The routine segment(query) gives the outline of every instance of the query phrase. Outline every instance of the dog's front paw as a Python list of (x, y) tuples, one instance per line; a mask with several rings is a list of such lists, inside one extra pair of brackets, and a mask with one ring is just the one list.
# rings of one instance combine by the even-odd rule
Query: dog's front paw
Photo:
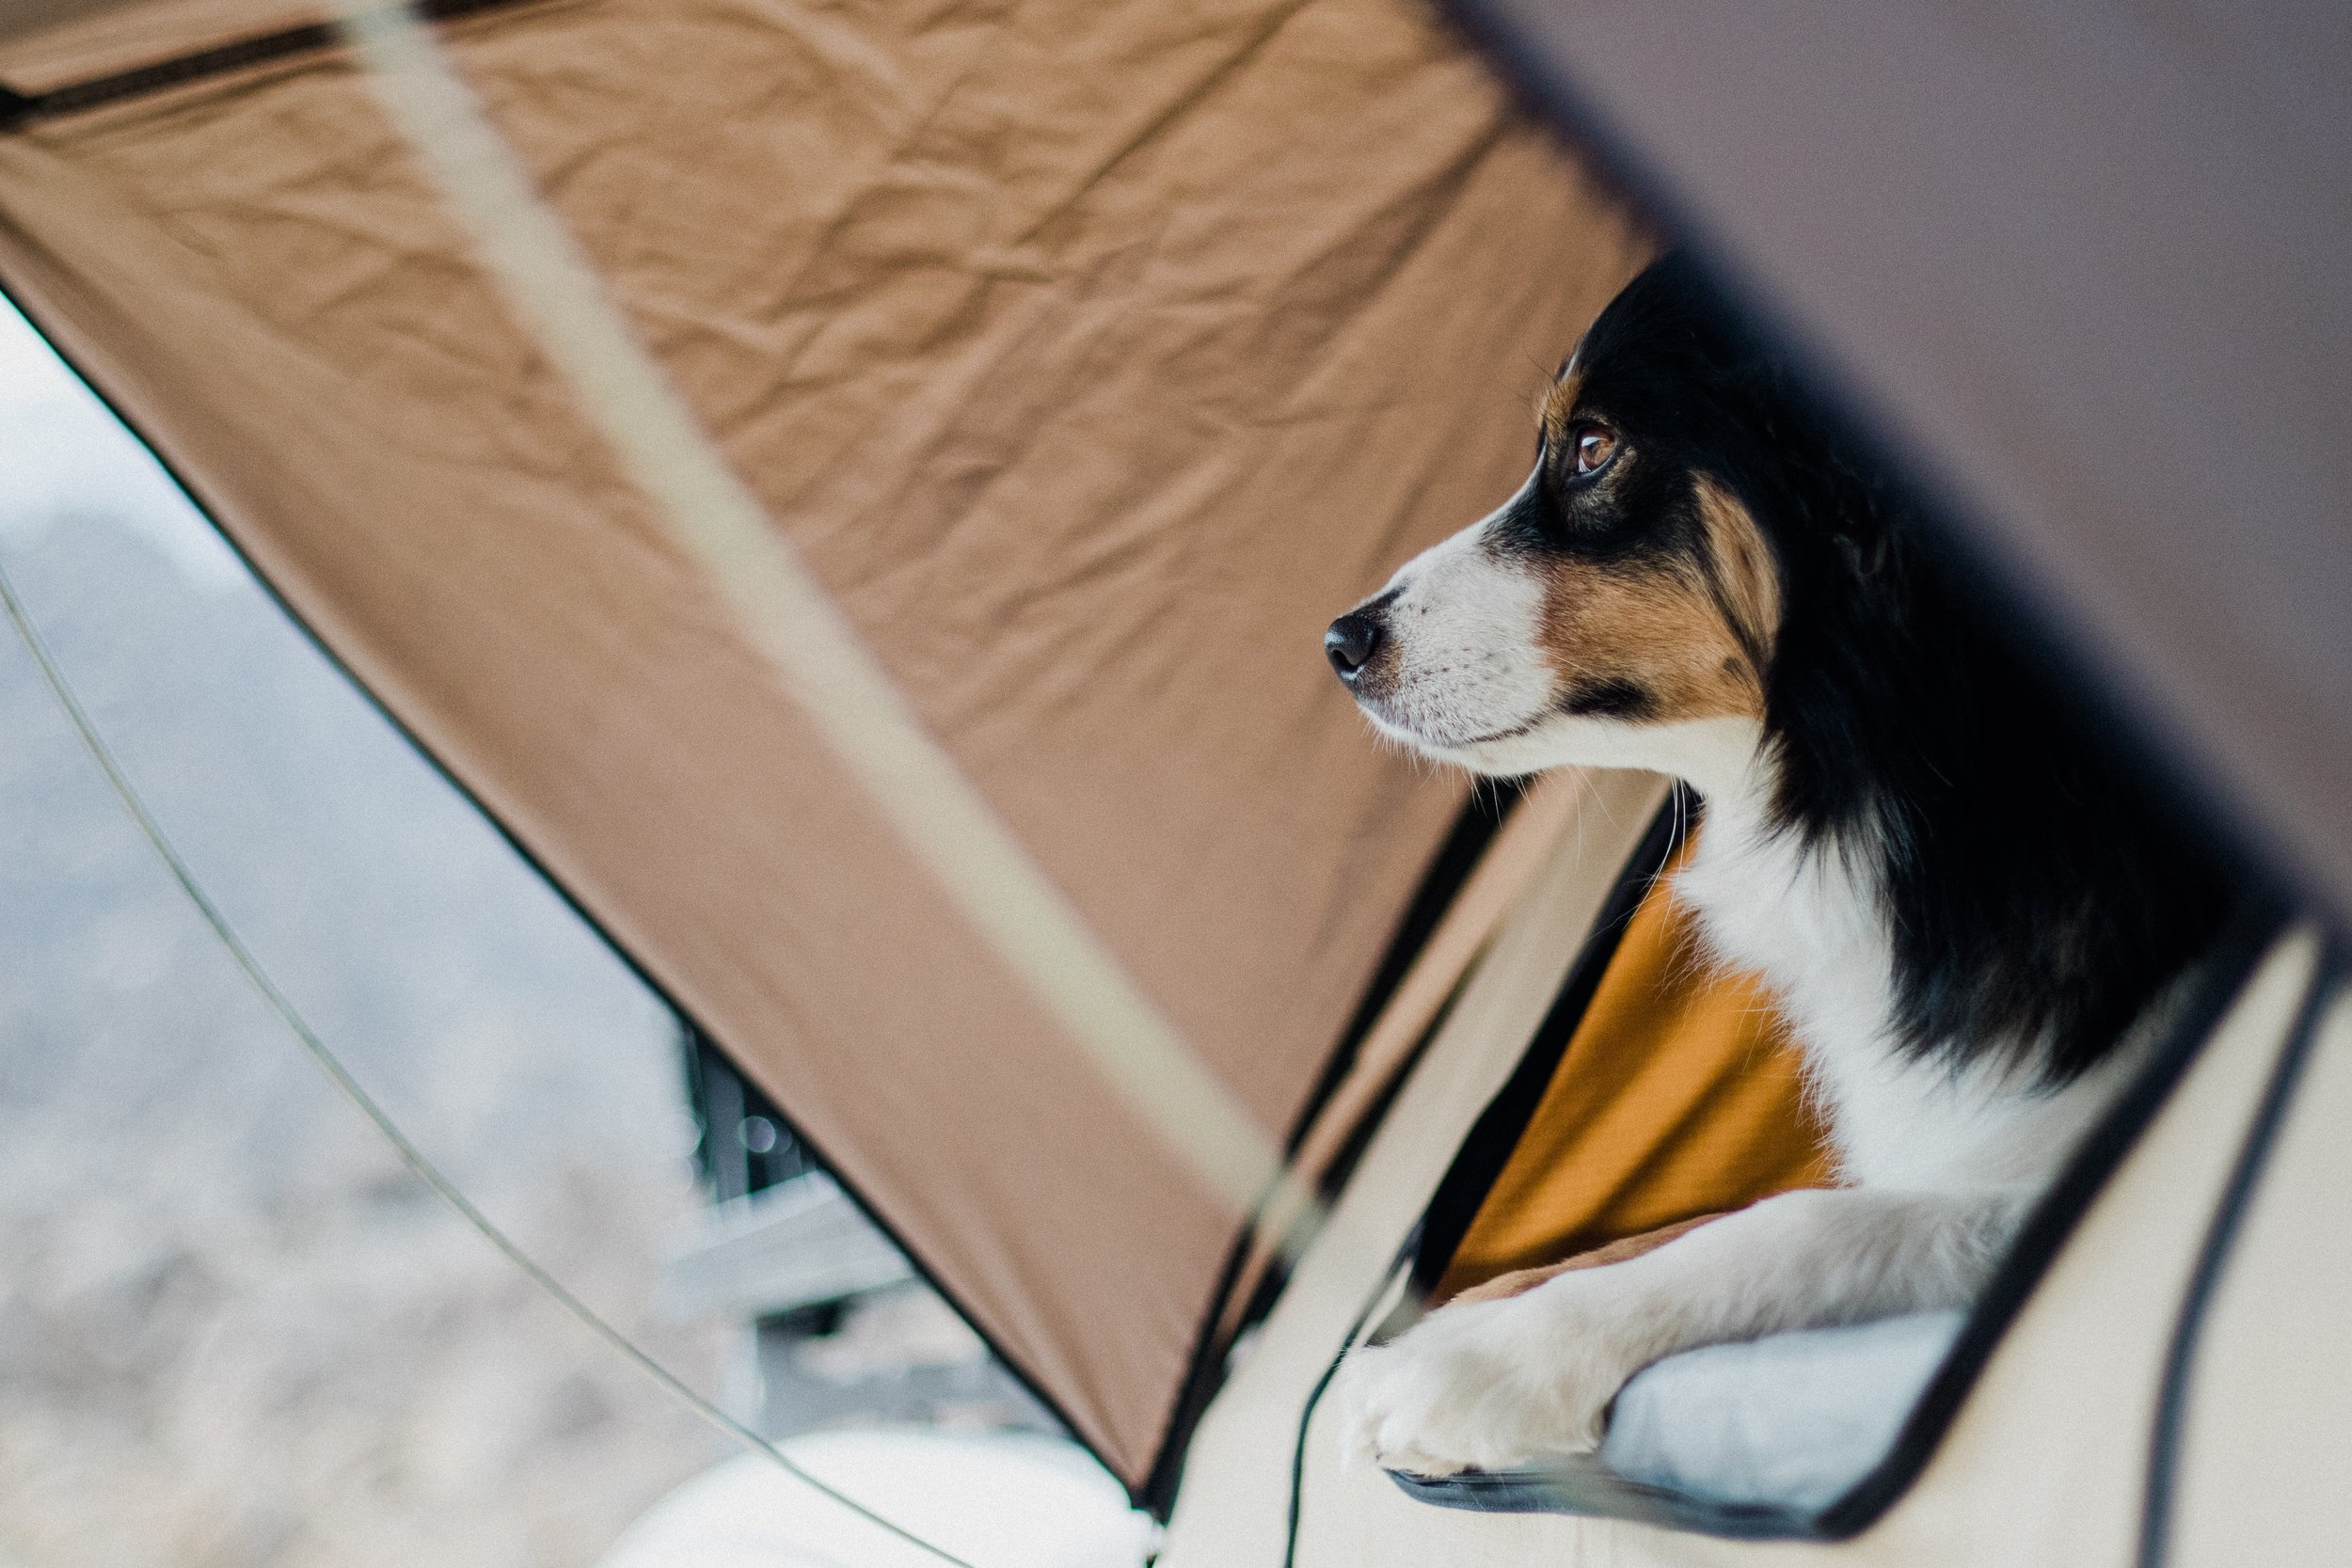
[(1564, 1278), (1515, 1298), (1442, 1307), (1390, 1344), (1358, 1350), (1344, 1362), (1341, 1374), (1342, 1442), (1349, 1459), (1369, 1458), (1388, 1467), (1439, 1477), (1470, 1468), (1492, 1472), (1519, 1467), (1541, 1458), (1588, 1452), (1600, 1443), (1609, 1402), (1643, 1360), (1623, 1342), (1626, 1337), (1577, 1281)]

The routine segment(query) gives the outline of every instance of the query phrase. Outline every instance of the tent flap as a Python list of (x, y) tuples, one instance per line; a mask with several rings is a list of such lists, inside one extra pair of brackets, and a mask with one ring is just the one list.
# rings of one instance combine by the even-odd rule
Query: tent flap
[[(1402, 561), (1506, 494), (1529, 451), (1528, 397), (1643, 254), (1643, 238), (1425, 16), (1390, 1), (839, 8), (778, 0), (585, 0), (485, 12), (447, 32), (458, 60), (685, 395), (945, 742), (1209, 1064), (1277, 1137), (1293, 1124), (1459, 802), (1459, 788), (1381, 751), (1322, 665), (1320, 628)], [(999, 1345), (1132, 1482), (1149, 1467), (1239, 1220), (1129, 1117), (978, 947), (843, 777), (538, 362), (346, 59), (326, 51), (0, 135), (0, 279), (156, 446), (296, 612), (692, 1017), (754, 1075)]]

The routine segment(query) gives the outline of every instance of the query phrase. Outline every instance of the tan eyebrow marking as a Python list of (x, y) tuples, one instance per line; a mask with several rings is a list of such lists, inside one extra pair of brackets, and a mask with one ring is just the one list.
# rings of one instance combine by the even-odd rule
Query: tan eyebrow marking
[(1698, 475), (1692, 491), (1701, 537), (1671, 554), (1609, 562), (1561, 554), (1534, 566), (1544, 578), (1544, 601), (1536, 639), (1565, 703), (1586, 693), (1621, 698), (1625, 717), (1635, 721), (1670, 721), (1720, 715), (1762, 716), (1765, 676), (1778, 627), (1782, 588), (1769, 543), (1749, 510), (1724, 486)]
[(1759, 689), (1775, 643), (1782, 612), (1781, 589), (1777, 564), (1759, 526), (1745, 505), (1711, 477), (1701, 473), (1695, 483), (1696, 506), (1706, 546), (1709, 577), (1720, 609), (1740, 646), (1751, 675)]
[(1545, 389), (1538, 402), (1537, 414), (1547, 443), (1556, 450), (1564, 446), (1568, 426), (1581, 395), (1583, 377), (1581, 367), (1572, 358), (1565, 372)]

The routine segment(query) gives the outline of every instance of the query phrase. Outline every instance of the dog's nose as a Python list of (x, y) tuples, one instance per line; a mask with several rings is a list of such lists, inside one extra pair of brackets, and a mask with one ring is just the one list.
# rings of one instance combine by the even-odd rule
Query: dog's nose
[(1343, 680), (1351, 680), (1377, 650), (1382, 635), (1379, 621), (1359, 612), (1353, 612), (1337, 619), (1327, 631), (1324, 641), (1325, 651), (1333, 668)]

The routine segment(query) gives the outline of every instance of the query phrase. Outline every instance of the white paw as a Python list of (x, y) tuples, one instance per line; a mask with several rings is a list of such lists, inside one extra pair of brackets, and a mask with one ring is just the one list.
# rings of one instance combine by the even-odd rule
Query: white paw
[(1601, 1441), (1609, 1402), (1647, 1358), (1631, 1342), (1636, 1324), (1606, 1307), (1606, 1291), (1582, 1289), (1587, 1279), (1569, 1275), (1518, 1297), (1441, 1308), (1387, 1345), (1358, 1350), (1345, 1360), (1338, 1382), (1344, 1456), (1435, 1477), (1471, 1468), (1491, 1472), (1519, 1467), (1540, 1459), (1592, 1451)]

